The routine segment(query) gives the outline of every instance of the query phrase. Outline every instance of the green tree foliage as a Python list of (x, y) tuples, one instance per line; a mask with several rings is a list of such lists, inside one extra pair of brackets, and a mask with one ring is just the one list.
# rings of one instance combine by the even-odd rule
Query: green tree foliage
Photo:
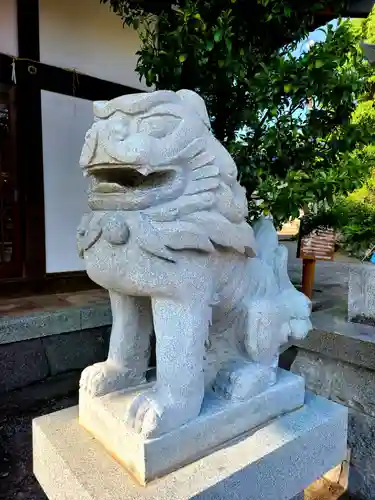
[[(349, 192), (359, 186), (368, 168), (353, 151), (358, 150), (370, 140), (369, 134), (358, 124), (350, 121), (357, 102), (365, 92), (369, 69), (359, 49), (359, 37), (346, 21), (335, 30), (328, 26), (326, 41), (315, 45), (300, 57), (294, 55), (295, 48), (317, 21), (317, 15), (325, 6), (321, 3), (300, 1), (252, 0), (182, 0), (174, 2), (174, 7), (168, 2), (152, 2), (157, 17), (143, 9), (144, 2), (117, 0), (100, 0), (110, 5), (126, 24), (139, 30), (141, 41), (137, 71), (150, 87), (175, 89), (188, 88), (198, 91), (206, 101), (215, 134), (233, 154), (239, 167), (241, 181), (247, 190), (251, 215), (256, 216), (261, 210), (271, 212), (277, 222), (298, 216), (301, 206), (316, 211), (321, 204), (330, 205), (338, 194)], [(330, 2), (336, 8), (341, 2)]]
[[(375, 244), (375, 143), (371, 142), (366, 147), (354, 150), (352, 154), (360, 165), (363, 172), (369, 169), (370, 173), (361, 187), (345, 197), (341, 196), (327, 209), (320, 209), (317, 214), (309, 218), (308, 225), (304, 224), (307, 229), (324, 226), (329, 226), (337, 229), (340, 235), (341, 244), (346, 251), (358, 257), (363, 257), (368, 249), (372, 248)], [(352, 124), (369, 134), (375, 131), (375, 104), (374, 97), (375, 67), (372, 74), (368, 80), (369, 84), (367, 89), (352, 116)], [(353, 19), (349, 26), (356, 37), (371, 43), (375, 42), (375, 8), (367, 19)]]
[(362, 24), (362, 32), (361, 34), (366, 42), (374, 44), (375, 42), (375, 8), (373, 8), (372, 11), (365, 21)]

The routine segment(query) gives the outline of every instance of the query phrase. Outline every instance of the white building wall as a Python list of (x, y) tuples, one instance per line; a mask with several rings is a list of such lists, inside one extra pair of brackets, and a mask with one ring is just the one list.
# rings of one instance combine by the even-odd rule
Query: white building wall
[(92, 122), (92, 102), (68, 96), (42, 91), (42, 117), (45, 208), (46, 253), (46, 273), (84, 270), (83, 261), (78, 257), (76, 243), (76, 230), (82, 216), (87, 209), (87, 181), (83, 177), (78, 163), (85, 135)]
[(39, 0), (40, 18), (40, 60), (44, 63), (64, 68), (73, 68), (80, 72), (109, 81), (140, 89), (146, 89), (145, 85), (140, 83), (138, 76), (135, 72), (137, 58), (135, 54), (139, 47), (139, 41), (137, 32), (127, 27), (123, 28), (121, 19), (109, 10), (108, 4), (101, 4), (99, 0)]
[(17, 26), (17, 15), (16, 0), (0, 0), (0, 53), (3, 53), (14, 56), (18, 56)]
[[(87, 209), (86, 182), (80, 171), (78, 162), (85, 135), (93, 120), (92, 102), (54, 93), (42, 91), (43, 150), (46, 236), (46, 273), (84, 270), (83, 261), (78, 258), (76, 247), (76, 229), (82, 215)], [(140, 45), (136, 31), (122, 27), (121, 19), (111, 12), (107, 5), (100, 4), (99, 0), (39, 0), (40, 18), (40, 62), (63, 68), (75, 69), (79, 72), (92, 76), (138, 89), (146, 89), (139, 81), (135, 69), (137, 58), (135, 53)]]

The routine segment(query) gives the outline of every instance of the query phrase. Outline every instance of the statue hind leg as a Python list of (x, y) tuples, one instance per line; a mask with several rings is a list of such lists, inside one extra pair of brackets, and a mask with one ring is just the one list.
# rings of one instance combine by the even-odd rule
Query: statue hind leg
[[(243, 401), (251, 398), (263, 392), (276, 383), (278, 366), (278, 346), (264, 344), (262, 349), (261, 340), (258, 346), (248, 345), (248, 340), (246, 332), (250, 329), (256, 338), (265, 340), (265, 336), (270, 335), (269, 328), (269, 324), (267, 320), (267, 313), (272, 306), (272, 302), (265, 301), (263, 304), (259, 301), (252, 306), (256, 309), (256, 315), (254, 315), (254, 309), (248, 313), (248, 321), (242, 341), (243, 345), (242, 353), (235, 358), (225, 363), (219, 371), (214, 382), (213, 388), (216, 393), (226, 399)], [(258, 321), (254, 321), (254, 316), (258, 316)]]
[(283, 316), (278, 305), (278, 289), (276, 277), (271, 266), (257, 258), (250, 260), (247, 269), (249, 276), (249, 290), (242, 300), (241, 308), (246, 311), (246, 321), (243, 325), (239, 336), (242, 344), (242, 355), (228, 362), (222, 367), (217, 376), (213, 387), (215, 391), (227, 399), (238, 400), (250, 399), (276, 383), (278, 364), (278, 356), (280, 344), (279, 340), (284, 333)]
[(83, 371), (80, 382), (80, 387), (96, 397), (111, 392), (138, 385), (145, 382), (145, 373), (148, 367), (150, 338), (153, 330), (150, 298), (126, 296), (110, 290), (110, 297), (113, 320), (108, 357), (106, 361), (89, 366)]
[(290, 337), (305, 338), (311, 326), (309, 318), (310, 312), (310, 302), (305, 296), (296, 290), (289, 279), (287, 269), (288, 261), (287, 250), (279, 245), (276, 231), (271, 220), (263, 218), (254, 226), (258, 248), (258, 257), (249, 260), (247, 271), (249, 286), (248, 292), (243, 298), (243, 304), (248, 310), (247, 326), (243, 332), (244, 351), (248, 354), (250, 361), (243, 358), (232, 363), (225, 367), (219, 372), (216, 382), (216, 390), (231, 399), (245, 399), (265, 390), (276, 382), (278, 363), (278, 357), (280, 346), (286, 343)]

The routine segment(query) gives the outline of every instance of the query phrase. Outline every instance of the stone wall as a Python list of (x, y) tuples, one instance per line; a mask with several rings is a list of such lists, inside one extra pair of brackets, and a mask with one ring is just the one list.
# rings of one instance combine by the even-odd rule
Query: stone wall
[[(38, 312), (15, 316), (5, 316), (0, 319), (0, 405), (14, 404), (18, 407), (27, 407), (39, 401), (62, 396), (78, 390), (80, 374), (85, 367), (105, 359), (108, 351), (112, 319), (109, 300), (80, 307), (72, 307)], [(150, 366), (154, 367), (156, 363), (154, 339), (152, 339)]]
[(0, 404), (12, 403), (23, 406), (31, 405), (40, 400), (65, 395), (78, 389), (80, 373), (86, 366), (105, 359), (107, 354), (110, 334), (111, 314), (109, 302), (79, 307), (74, 307), (36, 312), (17, 316), (5, 316), (0, 319)]
[(330, 311), (318, 312), (313, 314), (313, 323), (315, 328), (308, 336), (306, 340), (300, 343), (291, 366), (292, 371), (305, 377), (307, 387), (315, 393), (349, 407), (349, 424), (348, 445), (351, 450), (349, 476), (349, 493), (358, 500), (375, 500), (375, 328), (367, 325), (348, 323), (342, 311), (337, 308)]
[(0, 379), (0, 403), (13, 402), (18, 405), (29, 405), (43, 399), (65, 395), (78, 389), (79, 378), (82, 369), (91, 364), (105, 359), (107, 355), (110, 331), (110, 326), (105, 326), (27, 340), (0, 345), (1, 374)]

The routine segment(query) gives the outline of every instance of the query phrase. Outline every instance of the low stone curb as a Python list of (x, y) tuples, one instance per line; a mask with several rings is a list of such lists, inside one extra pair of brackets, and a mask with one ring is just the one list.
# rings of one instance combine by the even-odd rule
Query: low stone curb
[(109, 301), (103, 303), (82, 307), (72, 307), (47, 311), (31, 313), (26, 315), (14, 316), (7, 316), (0, 318), (0, 344), (4, 344), (28, 340), (43, 337), (93, 328), (110, 325), (112, 321), (112, 319)]

